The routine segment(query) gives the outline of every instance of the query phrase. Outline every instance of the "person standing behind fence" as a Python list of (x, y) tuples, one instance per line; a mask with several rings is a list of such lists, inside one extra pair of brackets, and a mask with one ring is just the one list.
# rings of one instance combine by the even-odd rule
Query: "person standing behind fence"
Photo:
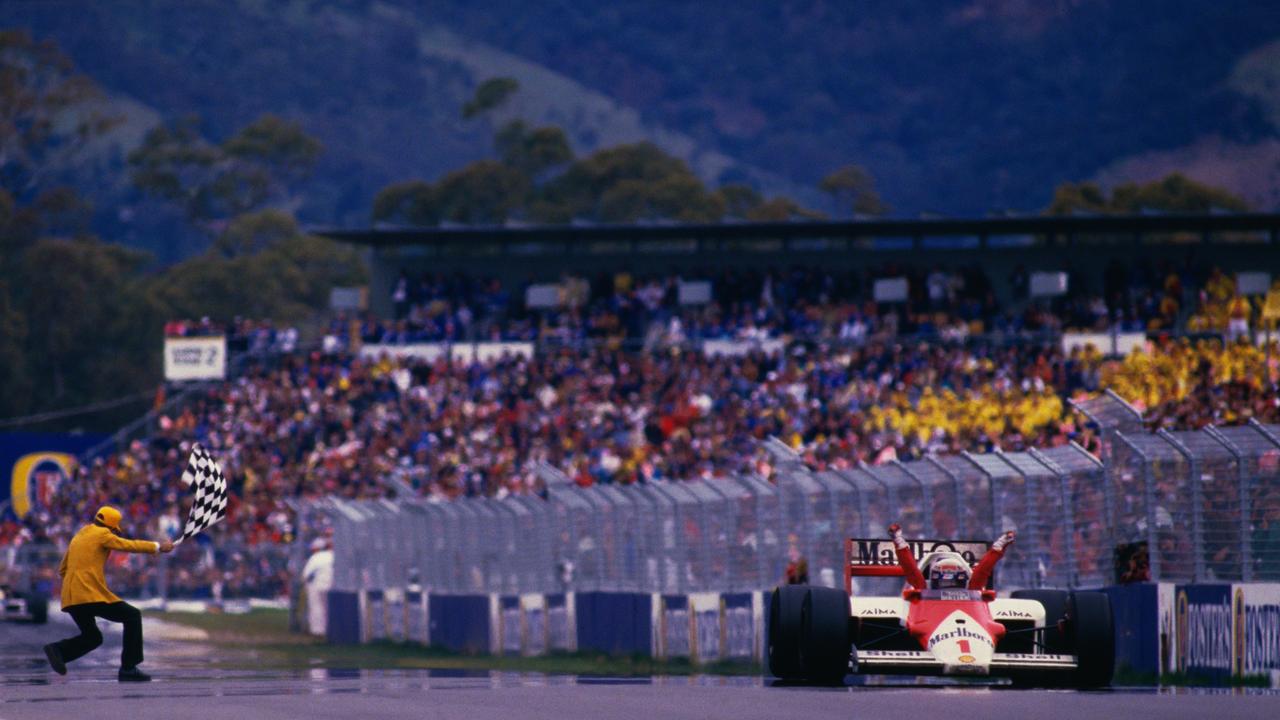
[(809, 584), (809, 572), (807, 560), (800, 552), (798, 548), (793, 545), (789, 548), (788, 555), (788, 563), (785, 569), (785, 583), (789, 585), (805, 585)]
[(174, 545), (169, 541), (130, 540), (119, 536), (122, 514), (115, 507), (103, 506), (95, 515), (94, 522), (81, 528), (71, 540), (58, 570), (62, 579), (61, 600), (62, 610), (70, 615), (80, 631), (80, 635), (43, 646), (46, 656), (55, 672), (66, 675), (66, 663), (85, 655), (102, 644), (103, 636), (96, 623), (97, 618), (124, 624), (122, 658), (117, 680), (124, 682), (144, 682), (152, 679), (136, 667), (143, 661), (141, 614), (137, 608), (123, 601), (107, 588), (104, 569), (111, 551), (154, 554), (172, 552)]
[(318, 538), (311, 543), (312, 554), (304, 566), (302, 575), (306, 586), (308, 619), (308, 631), (314, 635), (325, 636), (327, 629), (327, 595), (333, 584), (334, 554), (325, 538)]

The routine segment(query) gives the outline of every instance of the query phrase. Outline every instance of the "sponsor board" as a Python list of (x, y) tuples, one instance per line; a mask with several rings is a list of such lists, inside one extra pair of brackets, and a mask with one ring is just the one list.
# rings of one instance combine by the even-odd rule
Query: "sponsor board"
[(1160, 583), (1157, 587), (1157, 592), (1159, 652), (1159, 672), (1164, 673), (1177, 672), (1176, 664), (1178, 655), (1177, 651), (1176, 604), (1176, 585), (1169, 583)]
[(1232, 628), (1231, 585), (1188, 585), (1177, 587), (1175, 601), (1176, 671), (1195, 674), (1226, 675), (1232, 671)]
[(736, 357), (743, 356), (756, 352), (771, 356), (780, 354), (784, 351), (786, 346), (784, 341), (779, 339), (751, 340), (722, 340), (708, 339), (702, 341), (701, 348), (703, 353), (708, 357)]
[(728, 659), (752, 659), (755, 655), (756, 629), (753, 594), (727, 594), (722, 596), (722, 657)]
[(385, 356), (400, 360), (412, 359), (433, 363), (446, 357), (455, 362), (469, 363), (474, 361), (483, 362), (500, 359), (505, 356), (531, 358), (534, 354), (534, 344), (525, 342), (481, 342), (479, 343), (424, 343), (402, 344), (366, 344), (361, 347), (360, 354), (361, 358), (376, 359)]
[[(988, 541), (924, 540), (908, 541), (908, 547), (918, 562), (932, 552), (957, 552), (972, 566), (978, 563), (989, 547)], [(886, 539), (875, 539), (853, 538), (849, 561), (853, 566), (896, 566), (899, 562), (892, 542)]]
[(78, 465), (77, 456), (102, 443), (109, 436), (98, 434), (19, 433), (0, 433), (0, 516), (11, 514), (19, 519), (33, 511), (50, 508), (68, 481), (72, 478)]
[(406, 608), (405, 625), (405, 637), (410, 641), (426, 645), (430, 645), (430, 639), (427, 631), (429, 626), (429, 613), (427, 605), (430, 596), (426, 593), (419, 591), (408, 591), (406, 595), (405, 604)]
[(1280, 670), (1280, 584), (1241, 584), (1234, 586), (1232, 599), (1233, 607), (1233, 619), (1236, 624), (1232, 636), (1233, 668), (1237, 674), (1269, 674)]
[(503, 653), (512, 654), (519, 654), (522, 649), (522, 623), (520, 602), (518, 597), (506, 596), (500, 598), (499, 625), (499, 645)]
[(1180, 585), (1161, 592), (1160, 623), (1162, 646), (1162, 670), (1215, 676), (1236, 675), (1268, 675), (1280, 671), (1280, 583), (1245, 583), (1230, 585)]
[(386, 610), (387, 638), (397, 642), (403, 642), (406, 638), (406, 615), (407, 609), (403, 590), (397, 589), (390, 589), (385, 592), (384, 601)]
[(690, 619), (692, 624), (690, 656), (700, 662), (706, 662), (720, 658), (722, 645), (722, 621), (723, 605), (720, 595), (715, 593), (696, 593), (689, 596)]
[(164, 342), (164, 378), (169, 381), (206, 380), (221, 380), (226, 378), (226, 337), (210, 337), (166, 338)]
[(384, 601), (384, 593), (380, 590), (368, 590), (364, 592), (365, 618), (364, 637), (374, 640), (387, 639), (386, 605)]
[(661, 641), (660, 657), (689, 657), (691, 653), (691, 640), (692, 630), (689, 598), (685, 596), (661, 596), (659, 637)]
[(573, 602), (573, 594), (554, 594), (545, 596), (546, 607), (545, 613), (547, 648), (553, 650), (573, 651), (577, 649), (575, 637), (575, 621), (572, 614)]

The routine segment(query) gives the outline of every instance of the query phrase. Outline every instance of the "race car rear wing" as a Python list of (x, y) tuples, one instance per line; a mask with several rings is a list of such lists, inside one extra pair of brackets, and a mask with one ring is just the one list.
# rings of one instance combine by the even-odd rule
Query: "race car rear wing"
[[(853, 594), (852, 578), (857, 577), (901, 577), (905, 574), (899, 564), (892, 542), (886, 538), (850, 538), (845, 541), (844, 553), (845, 585), (847, 593)], [(989, 542), (977, 540), (948, 540), (918, 539), (907, 542), (917, 563), (932, 552), (958, 552), (972, 568), (978, 563), (989, 547)], [(986, 587), (993, 587), (994, 574)]]

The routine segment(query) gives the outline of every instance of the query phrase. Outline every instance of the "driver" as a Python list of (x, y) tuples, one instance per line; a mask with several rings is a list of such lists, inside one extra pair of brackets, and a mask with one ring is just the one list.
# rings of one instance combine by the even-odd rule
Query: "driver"
[[(998, 561), (1003, 557), (1005, 549), (1014, 542), (1015, 531), (1007, 531), (994, 541), (977, 566), (971, 572), (969, 566), (961, 558), (944, 556), (925, 564), (929, 572), (928, 589), (965, 588), (978, 591), (985, 587)], [(899, 564), (903, 570), (908, 583), (915, 589), (922, 590), (926, 588), (926, 580), (902, 534), (901, 525), (894, 523), (887, 528), (894, 545)]]

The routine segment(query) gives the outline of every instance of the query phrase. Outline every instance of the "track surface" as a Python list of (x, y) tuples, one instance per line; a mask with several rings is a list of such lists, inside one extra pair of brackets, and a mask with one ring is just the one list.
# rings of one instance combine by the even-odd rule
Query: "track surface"
[[(760, 678), (680, 678), (604, 679), (501, 673), (463, 675), (436, 671), (255, 670), (252, 655), (228, 656), (224, 650), (199, 643), (148, 640), (146, 667), (157, 681), (141, 685), (121, 685), (113, 678), (119, 651), (119, 634), (108, 634), (105, 646), (72, 665), (68, 677), (57, 676), (47, 669), (39, 646), (73, 630), (60, 618), (44, 627), (0, 624), (0, 719), (77, 717), (134, 720), (292, 718), (349, 720), (376, 717), (464, 718), (470, 720), (605, 718), (652, 720), (663, 718), (731, 718), (735, 720), (804, 717), (874, 718), (935, 717), (1091, 718), (1191, 718), (1195, 720), (1280, 717), (1280, 693), (1123, 691), (1080, 693), (1068, 691), (1019, 691), (993, 687), (865, 686), (834, 688), (782, 687)], [(212, 657), (235, 670), (209, 670)]]

